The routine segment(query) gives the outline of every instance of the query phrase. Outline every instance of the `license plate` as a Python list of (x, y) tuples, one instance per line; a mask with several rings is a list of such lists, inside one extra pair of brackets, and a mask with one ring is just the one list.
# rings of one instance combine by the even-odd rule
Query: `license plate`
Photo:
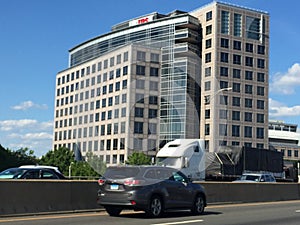
[(111, 190), (118, 190), (119, 189), (119, 185), (115, 184), (111, 184), (110, 187)]

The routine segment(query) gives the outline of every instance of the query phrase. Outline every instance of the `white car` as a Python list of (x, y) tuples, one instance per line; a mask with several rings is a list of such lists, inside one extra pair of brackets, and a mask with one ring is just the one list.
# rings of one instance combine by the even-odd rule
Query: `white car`
[(276, 181), (275, 177), (271, 174), (263, 173), (246, 173), (241, 176), (241, 177), (234, 181), (232, 182), (276, 182)]

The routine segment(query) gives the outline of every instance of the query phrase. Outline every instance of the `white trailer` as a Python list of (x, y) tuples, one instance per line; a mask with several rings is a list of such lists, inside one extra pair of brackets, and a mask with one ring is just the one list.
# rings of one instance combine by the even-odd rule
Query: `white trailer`
[(204, 140), (198, 139), (177, 139), (169, 142), (161, 149), (160, 149), (156, 156), (156, 164), (159, 165), (166, 166), (178, 169), (182, 172), (192, 180), (205, 180), (205, 168), (204, 145)]

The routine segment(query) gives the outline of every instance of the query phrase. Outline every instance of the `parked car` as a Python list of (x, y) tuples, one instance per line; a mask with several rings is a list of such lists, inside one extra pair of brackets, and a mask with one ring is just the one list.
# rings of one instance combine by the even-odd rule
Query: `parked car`
[(114, 216), (118, 216), (123, 209), (144, 210), (148, 216), (155, 217), (161, 216), (164, 211), (171, 209), (190, 209), (193, 214), (202, 214), (206, 206), (206, 195), (204, 189), (201, 185), (191, 182), (184, 174), (177, 170), (172, 168), (156, 166), (118, 166), (116, 167), (108, 167), (104, 175), (98, 181), (100, 188), (98, 192), (98, 198), (97, 202), (104, 207), (109, 215)]
[(25, 165), (27, 166), (22, 166), (14, 168), (10, 168), (5, 170), (0, 173), (0, 179), (66, 179), (64, 175), (59, 171), (57, 167), (48, 166), (32, 165)]
[(232, 182), (276, 182), (276, 181), (275, 177), (271, 174), (263, 173), (243, 173), (241, 177), (234, 181)]

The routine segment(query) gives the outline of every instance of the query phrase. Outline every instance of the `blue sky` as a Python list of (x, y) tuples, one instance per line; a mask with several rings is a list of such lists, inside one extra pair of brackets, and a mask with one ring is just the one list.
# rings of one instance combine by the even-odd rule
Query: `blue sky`
[[(53, 116), (55, 89), (55, 77), (58, 72), (67, 68), (68, 64), (68, 50), (78, 44), (109, 31), (112, 25), (152, 12), (168, 13), (176, 9), (187, 11), (191, 11), (212, 1), (206, 0), (120, 0), (111, 1), (91, 0), (80, 1), (73, 0), (0, 0), (0, 70), (1, 78), (0, 99), (0, 143), (3, 147), (16, 150), (22, 147), (27, 147), (35, 151), (36, 156), (40, 156), (52, 149)], [(270, 14), (270, 92), (270, 119), (284, 120), (289, 123), (300, 124), (300, 102), (299, 98), (300, 82), (300, 28), (299, 24), (300, 18), (299, 10), (300, 6), (300, 0), (279, 1), (261, 0), (229, 0), (225, 2), (265, 11)]]

